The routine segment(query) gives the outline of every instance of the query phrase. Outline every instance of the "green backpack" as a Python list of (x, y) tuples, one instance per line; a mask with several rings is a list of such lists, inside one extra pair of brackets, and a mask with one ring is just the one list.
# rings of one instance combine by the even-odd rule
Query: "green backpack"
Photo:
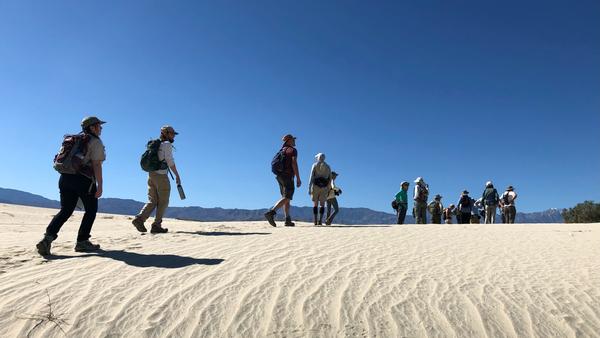
[(158, 153), (161, 142), (160, 138), (159, 139), (151, 140), (147, 143), (146, 150), (141, 157), (140, 163), (142, 170), (148, 172), (160, 170), (164, 170), (168, 168), (166, 161), (160, 161), (158, 157)]

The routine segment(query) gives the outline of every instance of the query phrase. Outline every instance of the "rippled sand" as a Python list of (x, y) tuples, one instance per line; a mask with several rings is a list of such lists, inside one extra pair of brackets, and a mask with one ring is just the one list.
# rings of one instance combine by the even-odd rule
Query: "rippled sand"
[[(271, 227), (265, 222), (209, 223), (167, 220), (168, 234), (154, 235), (137, 233), (126, 216), (98, 214), (92, 237), (105, 251), (95, 254), (81, 254), (73, 251), (75, 237), (82, 214), (78, 212), (66, 223), (53, 246), (53, 256), (46, 259), (37, 255), (35, 245), (56, 210), (0, 204), (0, 337), (65, 337), (87, 337), (428, 337), (591, 337), (600, 335), (600, 224), (475, 225), (334, 226), (316, 228), (302, 222), (295, 228)], [(60, 327), (42, 318), (49, 312), (48, 294), (54, 316), (65, 321)]]

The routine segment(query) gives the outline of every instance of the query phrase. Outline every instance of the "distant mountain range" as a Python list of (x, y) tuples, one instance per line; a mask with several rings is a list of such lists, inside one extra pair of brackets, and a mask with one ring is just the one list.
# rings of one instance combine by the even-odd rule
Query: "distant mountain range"
[[(252, 210), (244, 209), (204, 208), (199, 207), (168, 207), (167, 216), (173, 218), (200, 221), (257, 221), (264, 220), (265, 209)], [(335, 223), (352, 225), (359, 224), (394, 224), (397, 218), (394, 214), (372, 210), (367, 208), (342, 208), (335, 219)], [(48, 199), (41, 196), (17, 190), (0, 188), (0, 203), (14, 204), (50, 208), (60, 208), (60, 202)], [(99, 212), (126, 215), (136, 215), (145, 203), (129, 199), (109, 198), (101, 198), (99, 202)], [(516, 223), (564, 223), (560, 209), (549, 209), (545, 211), (529, 213), (517, 213)], [(295, 220), (312, 222), (312, 207), (292, 207), (291, 213)], [(406, 223), (414, 223), (414, 218), (407, 214)], [(277, 217), (282, 218), (281, 212)]]

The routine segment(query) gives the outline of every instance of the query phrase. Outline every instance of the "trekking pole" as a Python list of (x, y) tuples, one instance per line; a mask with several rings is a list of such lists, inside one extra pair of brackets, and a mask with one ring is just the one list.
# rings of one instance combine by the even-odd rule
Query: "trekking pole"
[(171, 168), (167, 168), (169, 174), (172, 180), (174, 180), (174, 177), (170, 169)]

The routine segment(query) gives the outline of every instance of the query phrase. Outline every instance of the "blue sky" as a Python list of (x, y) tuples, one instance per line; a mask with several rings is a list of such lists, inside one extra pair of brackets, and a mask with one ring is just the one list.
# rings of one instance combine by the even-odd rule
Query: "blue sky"
[[(50, 164), (64, 134), (78, 132), (81, 118), (89, 113), (107, 121), (102, 136), (107, 149), (104, 196), (146, 200), (146, 175), (138, 166), (146, 141), (157, 136), (160, 126), (168, 122), (178, 130), (175, 158), (189, 199), (180, 202), (173, 192), (172, 205), (235, 208), (268, 208), (278, 197), (278, 187), (270, 171), (270, 160), (280, 145), (281, 136), (289, 132), (297, 136), (300, 169), (305, 183), (315, 154), (323, 151), (333, 169), (340, 173), (338, 184), (343, 188), (340, 205), (390, 211), (389, 203), (401, 183), (423, 175), (433, 194), (442, 193), (444, 205), (456, 201), (464, 188), (479, 196), (486, 180), (493, 180), (500, 191), (511, 183), (519, 194), (519, 207), (523, 212), (571, 206), (584, 200), (600, 200), (600, 61), (600, 2), (509, 1), (497, 2), (467, 1), (372, 2), (358, 1), (0, 1), (0, 131), (5, 138), (4, 165), (0, 167), (0, 187), (20, 189), (58, 200), (57, 175)], [(294, 205), (310, 205), (306, 184), (295, 194)]]

